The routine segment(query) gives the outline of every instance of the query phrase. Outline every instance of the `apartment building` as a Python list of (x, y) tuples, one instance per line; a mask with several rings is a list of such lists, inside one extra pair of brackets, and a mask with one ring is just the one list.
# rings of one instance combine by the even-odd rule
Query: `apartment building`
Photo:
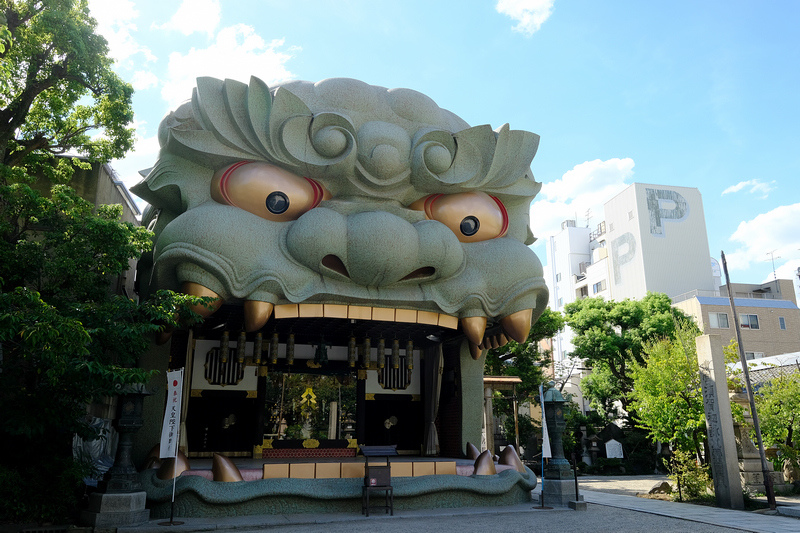
[[(747, 359), (758, 359), (800, 351), (800, 310), (796, 303), (793, 280), (782, 279), (763, 284), (730, 284), (739, 321), (743, 347)], [(723, 343), (727, 344), (736, 339), (736, 334), (727, 289), (724, 285), (720, 291), (707, 292), (701, 291), (693, 291), (673, 299), (673, 305), (693, 317), (704, 334), (716, 334), (721, 336)]]

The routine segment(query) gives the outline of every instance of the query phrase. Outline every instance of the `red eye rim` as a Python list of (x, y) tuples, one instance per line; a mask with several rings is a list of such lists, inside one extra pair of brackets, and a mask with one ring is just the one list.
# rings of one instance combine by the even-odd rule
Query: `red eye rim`
[(503, 219), (503, 223), (502, 228), (500, 234), (496, 237), (503, 237), (506, 233), (509, 227), (509, 216), (507, 210), (501, 200), (495, 196), (489, 195), (497, 204), (502, 214)]
[(321, 185), (316, 181), (308, 177), (304, 177), (311, 185), (314, 191), (314, 197), (312, 205), (309, 209), (312, 209), (318, 206), (324, 197), (324, 191)]
[(219, 186), (220, 192), (224, 200), (230, 205), (234, 206), (237, 205), (233, 202), (228, 194), (228, 185), (227, 183), (233, 172), (239, 168), (250, 163), (250, 161), (244, 161), (233, 164), (225, 171), (220, 179)]

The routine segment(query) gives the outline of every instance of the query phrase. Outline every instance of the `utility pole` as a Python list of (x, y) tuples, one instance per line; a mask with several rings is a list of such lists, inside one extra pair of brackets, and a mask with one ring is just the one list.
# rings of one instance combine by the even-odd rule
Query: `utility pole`
[(735, 305), (733, 293), (731, 287), (724, 251), (721, 254), (722, 265), (726, 282), (735, 329), (739, 352), (740, 360), (742, 367), (746, 391), (749, 401), (754, 430), (756, 434), (762, 469), (763, 479), (768, 502), (771, 510), (776, 510), (776, 503), (773, 482), (768, 469), (759, 420), (757, 413), (745, 352), (743, 347), (740, 327)]

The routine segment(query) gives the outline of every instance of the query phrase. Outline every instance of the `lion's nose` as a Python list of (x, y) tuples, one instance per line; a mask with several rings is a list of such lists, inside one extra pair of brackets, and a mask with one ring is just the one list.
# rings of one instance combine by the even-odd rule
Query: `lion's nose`
[(431, 221), (411, 223), (393, 214), (381, 211), (362, 212), (350, 215), (343, 215), (329, 209), (317, 208), (304, 215), (294, 223), (287, 233), (287, 246), (292, 256), (308, 267), (324, 275), (342, 276), (359, 285), (376, 287), (412, 280), (422, 281), (452, 275), (461, 265), (464, 259), (462, 247), (455, 236), (444, 225)]

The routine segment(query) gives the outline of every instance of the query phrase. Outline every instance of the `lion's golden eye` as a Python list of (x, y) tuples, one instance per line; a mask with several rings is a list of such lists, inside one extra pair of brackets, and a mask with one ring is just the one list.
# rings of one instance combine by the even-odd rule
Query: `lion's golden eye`
[(304, 213), (315, 207), (324, 199), (330, 198), (330, 193), (318, 182), (309, 178), (301, 177), (267, 163), (246, 161), (233, 164), (217, 171), (212, 179), (211, 194), (214, 200), (221, 203), (238, 207), (268, 220), (279, 222), (295, 220)]
[(482, 192), (469, 192), (453, 194), (436, 194), (418, 200), (409, 206), (412, 209), (424, 211), (428, 219), (439, 221), (449, 227), (461, 242), (477, 242), (504, 236), (508, 228), (508, 215), (504, 205), (499, 199)]

